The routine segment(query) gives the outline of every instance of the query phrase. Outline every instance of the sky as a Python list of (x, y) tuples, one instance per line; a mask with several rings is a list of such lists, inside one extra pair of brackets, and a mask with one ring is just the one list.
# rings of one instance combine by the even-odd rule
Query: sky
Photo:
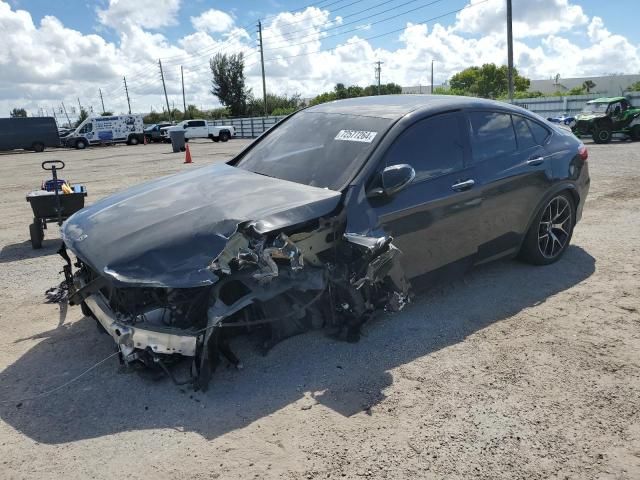
[[(331, 89), (337, 82), (365, 86), (375, 82), (374, 61), (382, 61), (381, 80), (407, 86), (430, 84), (430, 65), (434, 60), (435, 84), (441, 84), (463, 68), (484, 63), (506, 64), (505, 0), (266, 0), (258, 1), (108, 0), (88, 1), (0, 0), (0, 111), (6, 114), (14, 107), (26, 108), (30, 114), (60, 112), (63, 101), (70, 117), (76, 116), (79, 104), (101, 112), (100, 89), (106, 109), (120, 114), (128, 111), (123, 79), (126, 75), (132, 111), (146, 113), (153, 109), (160, 112), (165, 104), (157, 59), (162, 60), (170, 106), (182, 107), (180, 67), (184, 69), (186, 102), (207, 109), (220, 106), (211, 92), (211, 76), (207, 61), (216, 53), (244, 53), (247, 84), (258, 97), (262, 89), (257, 33), (257, 20), (262, 22), (267, 91), (280, 94), (299, 94), (305, 99)], [(640, 30), (637, 26), (637, 0), (513, 0), (515, 64), (520, 73), (532, 79), (550, 78), (559, 74), (561, 78), (640, 72)]]

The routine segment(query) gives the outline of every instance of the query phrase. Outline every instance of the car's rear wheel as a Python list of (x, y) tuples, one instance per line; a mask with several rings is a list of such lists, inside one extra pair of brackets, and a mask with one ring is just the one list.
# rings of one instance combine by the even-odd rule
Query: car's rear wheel
[(635, 125), (631, 130), (631, 136), (632, 140), (636, 141), (640, 141), (640, 125)]
[(44, 144), (39, 142), (37, 142), (32, 145), (32, 150), (35, 152), (43, 152), (45, 148)]
[(612, 132), (610, 128), (606, 126), (601, 126), (595, 128), (593, 135), (593, 142), (600, 144), (606, 144), (610, 142), (612, 137)]
[(128, 141), (129, 145), (137, 145), (139, 142), (138, 137), (136, 136), (131, 136)]
[(520, 253), (520, 257), (527, 262), (537, 265), (547, 265), (555, 262), (564, 254), (570, 242), (575, 224), (575, 207), (573, 197), (567, 192), (563, 192), (556, 195), (550, 200), (545, 205), (538, 213), (525, 237)]

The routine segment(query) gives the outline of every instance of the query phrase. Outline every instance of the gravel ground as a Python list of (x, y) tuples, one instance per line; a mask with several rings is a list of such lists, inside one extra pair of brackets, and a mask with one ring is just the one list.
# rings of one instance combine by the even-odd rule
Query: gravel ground
[(187, 165), (165, 145), (104, 147), (85, 151), (0, 154), (2, 229), (0, 233), (0, 328), (0, 478), (285, 478), (319, 478), (640, 479), (640, 188), (640, 144), (617, 142), (604, 146), (589, 144), (592, 184), (583, 219), (563, 260), (549, 267), (533, 267), (509, 260), (481, 267), (459, 281), (428, 292), (399, 314), (381, 316), (367, 325), (362, 340), (354, 345), (334, 341), (315, 331), (281, 342), (265, 358), (247, 341), (236, 342), (245, 370), (219, 369), (206, 395), (121, 370), (113, 357), (72, 385), (44, 398), (16, 402), (64, 383), (114, 351), (112, 343), (77, 307), (65, 309), (43, 303), (43, 291), (59, 282), (61, 262), (54, 253), (60, 241), (53, 224), (40, 251), (31, 250), (28, 240), (30, 209), (23, 196), (46, 176), (38, 167), (44, 159), (61, 158), (68, 163), (62, 177), (88, 186), (88, 202), (146, 179), (226, 159), (247, 143), (236, 139), (226, 144), (191, 142), (195, 165)]

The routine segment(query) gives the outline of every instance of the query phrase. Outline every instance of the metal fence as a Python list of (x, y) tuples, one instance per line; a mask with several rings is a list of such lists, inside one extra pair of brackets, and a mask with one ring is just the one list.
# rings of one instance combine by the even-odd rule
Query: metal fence
[[(582, 95), (558, 97), (559, 96), (518, 99), (514, 100), (513, 104), (523, 107), (546, 118), (558, 116), (564, 114), (568, 116), (574, 116), (582, 110), (588, 101), (605, 96), (602, 94), (589, 94), (587, 95)], [(623, 95), (628, 98), (633, 106), (640, 106), (640, 92), (628, 92)]]
[(272, 127), (281, 120), (285, 118), (285, 116), (269, 116), (265, 117), (233, 118), (214, 120), (209, 121), (209, 123), (217, 126), (224, 125), (230, 125), (234, 127), (236, 131), (236, 137), (243, 138), (256, 138), (264, 132)]

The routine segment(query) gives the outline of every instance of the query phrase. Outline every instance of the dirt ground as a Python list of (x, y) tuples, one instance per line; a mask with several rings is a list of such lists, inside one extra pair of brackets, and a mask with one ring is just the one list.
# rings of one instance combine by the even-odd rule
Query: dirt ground
[(67, 388), (37, 400), (17, 402), (66, 382), (113, 352), (113, 345), (77, 307), (64, 308), (44, 303), (44, 291), (60, 281), (59, 237), (55, 224), (47, 233), (42, 251), (32, 250), (27, 238), (31, 214), (24, 195), (46, 177), (39, 162), (58, 157), (68, 163), (61, 177), (87, 185), (89, 202), (143, 180), (227, 159), (247, 143), (237, 140), (226, 143), (191, 142), (194, 164), (184, 166), (182, 154), (171, 154), (167, 145), (105, 147), (88, 150), (0, 154), (0, 273), (0, 478), (122, 478), (145, 479), (324, 478), (639, 479), (640, 470), (640, 143), (616, 142), (605, 146), (589, 144), (592, 185), (582, 221), (577, 227), (572, 245), (560, 263), (547, 267), (534, 267), (507, 260), (477, 269), (462, 280), (424, 294), (399, 314), (383, 316), (368, 324), (358, 344), (338, 343), (318, 331), (282, 341), (264, 358), (249, 341), (235, 344), (245, 370), (224, 369), (217, 371), (206, 394), (119, 370), (115, 356)]

